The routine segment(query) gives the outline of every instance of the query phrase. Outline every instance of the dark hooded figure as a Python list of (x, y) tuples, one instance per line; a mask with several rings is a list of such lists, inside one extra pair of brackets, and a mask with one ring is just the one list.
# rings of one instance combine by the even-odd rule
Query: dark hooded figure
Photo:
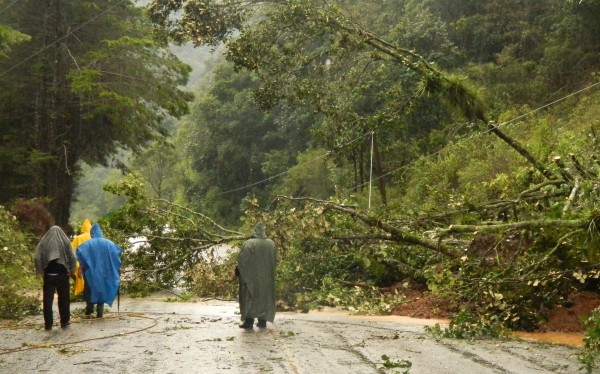
[(58, 305), (61, 327), (66, 328), (70, 323), (70, 307), (69, 276), (76, 271), (76, 259), (71, 247), (70, 240), (59, 226), (52, 226), (41, 239), (36, 249), (35, 262), (36, 273), (43, 277), (43, 311), (45, 327), (46, 330), (51, 330), (53, 325), (53, 313), (52, 309), (55, 291), (58, 295)]
[(239, 280), (239, 302), (242, 322), (240, 328), (253, 329), (254, 318), (258, 319), (257, 327), (264, 328), (267, 321), (273, 322), (276, 310), (275, 287), (275, 269), (276, 265), (275, 246), (274, 242), (266, 237), (264, 224), (260, 221), (253, 229), (253, 238), (245, 242), (240, 252), (236, 269), (236, 275)]
[(91, 228), (91, 239), (86, 241), (78, 247), (76, 254), (84, 280), (84, 285), (83, 296), (86, 303), (85, 315), (90, 316), (93, 312), (95, 304), (97, 306), (96, 315), (99, 319), (103, 317), (104, 303), (112, 305), (119, 289), (121, 260), (120, 258), (121, 248), (111, 241), (103, 237), (102, 230), (96, 222)]

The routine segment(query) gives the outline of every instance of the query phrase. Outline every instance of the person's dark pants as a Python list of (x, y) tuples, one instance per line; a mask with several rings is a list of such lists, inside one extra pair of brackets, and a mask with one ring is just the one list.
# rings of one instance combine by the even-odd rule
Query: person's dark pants
[[(246, 318), (244, 321), (243, 325), (249, 327), (253, 326), (254, 324), (254, 318)], [(266, 320), (258, 319), (257, 327), (266, 327)]]
[(45, 328), (48, 330), (52, 328), (53, 322), (53, 311), (52, 309), (55, 291), (58, 295), (58, 306), (60, 318), (60, 323), (62, 327), (68, 326), (70, 319), (70, 286), (68, 274), (64, 274), (48, 275), (44, 274), (43, 291), (43, 309)]
[(98, 318), (103, 318), (104, 303), (93, 304), (90, 302), (91, 298), (91, 289), (89, 288), (87, 280), (84, 275), (84, 282), (83, 297), (86, 303), (85, 315), (87, 316), (91, 315), (94, 311), (94, 305), (96, 305), (96, 314)]

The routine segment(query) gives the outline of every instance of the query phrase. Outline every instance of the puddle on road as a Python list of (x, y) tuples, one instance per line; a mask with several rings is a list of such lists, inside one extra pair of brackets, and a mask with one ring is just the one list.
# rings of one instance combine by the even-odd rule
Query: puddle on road
[(585, 335), (581, 333), (573, 333), (551, 332), (515, 332), (516, 336), (524, 340), (534, 341), (546, 343), (559, 344), (571, 346), (579, 348), (583, 347), (584, 343), (583, 340)]

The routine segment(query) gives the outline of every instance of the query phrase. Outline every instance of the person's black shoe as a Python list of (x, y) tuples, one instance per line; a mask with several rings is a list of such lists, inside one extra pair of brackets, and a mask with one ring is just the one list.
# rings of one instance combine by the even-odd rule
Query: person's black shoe
[(266, 328), (267, 326), (266, 321), (260, 321), (257, 323), (257, 327), (260, 328)]
[(245, 323), (241, 324), (238, 326), (243, 329), (253, 329), (253, 325), (252, 324), (248, 324)]

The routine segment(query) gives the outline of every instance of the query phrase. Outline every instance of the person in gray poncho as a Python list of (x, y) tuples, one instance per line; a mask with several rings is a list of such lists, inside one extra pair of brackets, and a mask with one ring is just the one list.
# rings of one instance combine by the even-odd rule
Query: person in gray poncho
[(273, 322), (276, 310), (275, 285), (275, 269), (276, 265), (275, 246), (274, 242), (266, 237), (264, 224), (260, 221), (253, 229), (253, 238), (246, 241), (243, 245), (238, 258), (238, 264), (236, 268), (236, 275), (239, 281), (239, 303), (242, 323), (240, 327), (246, 329), (253, 329), (254, 319), (258, 319), (257, 327), (264, 328), (267, 321)]
[(70, 307), (69, 276), (75, 272), (77, 262), (69, 239), (59, 226), (52, 226), (41, 239), (36, 249), (36, 253), (34, 261), (37, 274), (43, 277), (43, 310), (45, 330), (51, 330), (53, 323), (53, 313), (52, 308), (55, 291), (58, 295), (58, 305), (61, 327), (66, 328), (70, 322)]

